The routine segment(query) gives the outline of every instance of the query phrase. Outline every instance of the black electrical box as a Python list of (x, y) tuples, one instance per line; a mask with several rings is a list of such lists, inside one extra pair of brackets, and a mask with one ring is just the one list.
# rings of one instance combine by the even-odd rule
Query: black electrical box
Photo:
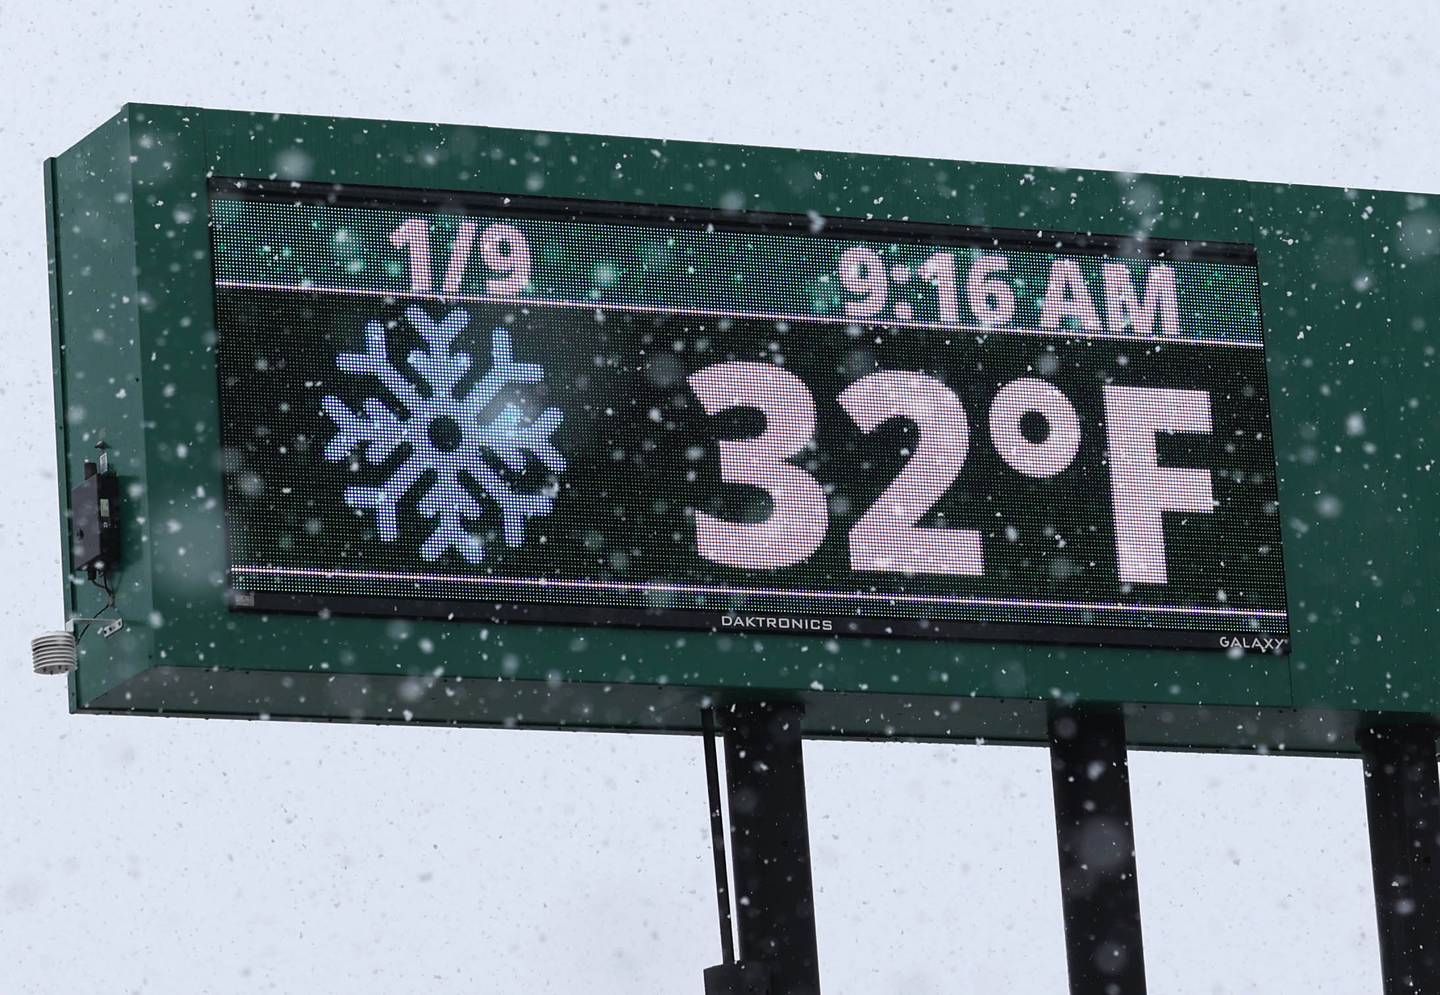
[(84, 480), (70, 492), (72, 567), (77, 570), (112, 571), (118, 561), (120, 536), (118, 512), (119, 492), (117, 475), (111, 471), (99, 471), (94, 463), (86, 461)]

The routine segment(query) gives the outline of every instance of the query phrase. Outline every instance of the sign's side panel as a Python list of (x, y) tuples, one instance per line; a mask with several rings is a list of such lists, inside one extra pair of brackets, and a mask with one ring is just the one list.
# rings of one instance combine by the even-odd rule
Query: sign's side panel
[[(205, 169), (203, 112), (193, 108), (137, 105), (131, 107), (137, 286), (140, 297), (139, 328), (145, 366), (144, 401), (149, 430), (146, 435), (155, 604), (151, 621), (168, 662), (173, 630), (188, 618), (204, 619), (213, 613), (218, 590), (217, 483), (222, 459), (216, 438), (217, 412), (214, 391), (202, 379), (214, 369), (213, 299), (208, 282), (207, 207), (202, 189)], [(204, 643), (187, 645), (181, 657), (198, 664), (211, 656)], [(224, 638), (210, 626), (209, 643)]]
[(1435, 707), (1437, 686), (1433, 673), (1433, 643), (1422, 634), (1433, 617), (1436, 567), (1423, 558), (1422, 534), (1434, 527), (1417, 514), (1436, 487), (1415, 442), (1426, 418), (1434, 421), (1433, 387), (1409, 368), (1424, 356), (1405, 353), (1406, 331), (1396, 323), (1396, 304), (1433, 273), (1433, 262), (1405, 257), (1400, 251), (1405, 197), (1364, 191), (1279, 186), (1266, 189), (1268, 208), (1260, 243), (1270, 354), (1292, 614), (1295, 621), (1292, 666), (1297, 707), (1424, 711)]
[(134, 269), (135, 238), (129, 115), (124, 111), (47, 165), (52, 265), (52, 329), (56, 367), (56, 414), (60, 435), (58, 478), (62, 511), (61, 534), (67, 589), (66, 612), (89, 617), (104, 608), (108, 597), (82, 574), (71, 574), (69, 502), (71, 489), (83, 478), (84, 462), (99, 459), (97, 444), (106, 444), (120, 484), (121, 558), (115, 582), (118, 610), (127, 627), (107, 640), (92, 634), (79, 646), (79, 667), (72, 680), (72, 704), (80, 707), (148, 667), (151, 642), (146, 622), (153, 608), (150, 574), (152, 553), (147, 539), (148, 499), (139, 314), (142, 304)]

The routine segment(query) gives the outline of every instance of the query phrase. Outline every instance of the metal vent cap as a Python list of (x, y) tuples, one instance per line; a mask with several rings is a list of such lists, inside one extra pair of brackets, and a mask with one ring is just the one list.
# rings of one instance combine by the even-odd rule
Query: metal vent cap
[(35, 637), (31, 640), (32, 663), (34, 673), (38, 675), (62, 675), (75, 671), (77, 663), (76, 641), (72, 631), (50, 631)]

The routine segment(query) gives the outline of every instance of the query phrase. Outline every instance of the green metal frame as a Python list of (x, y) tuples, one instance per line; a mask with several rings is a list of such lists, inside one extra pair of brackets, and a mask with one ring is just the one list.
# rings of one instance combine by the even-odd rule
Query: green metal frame
[[(760, 697), (804, 702), (808, 735), (1045, 742), (1045, 705), (1056, 698), (1125, 703), (1132, 744), (1160, 748), (1355, 753), (1354, 730), (1366, 712), (1409, 717), (1440, 712), (1440, 667), (1433, 663), (1440, 553), (1436, 344), (1440, 344), (1440, 197), (1229, 181), (452, 126), (131, 105), (46, 166), (61, 508), (101, 437), (122, 480), (124, 541), (118, 605), (126, 627), (112, 638), (87, 637), (70, 688), (74, 711), (683, 731), (698, 729), (702, 701)], [(944, 223), (1255, 243), (1259, 253), (1293, 640), (1290, 657), (1087, 647), (793, 637), (620, 629), (231, 614), (223, 601), (225, 558), (206, 176), (210, 174), (733, 208)], [(76, 615), (97, 611), (103, 596), (70, 578), (67, 549), (65, 608)]]

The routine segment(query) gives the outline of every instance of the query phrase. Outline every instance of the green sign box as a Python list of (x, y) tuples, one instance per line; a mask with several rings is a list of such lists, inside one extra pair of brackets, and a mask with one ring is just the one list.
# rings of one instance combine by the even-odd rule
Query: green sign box
[[(1435, 617), (1434, 333), (1440, 291), (1440, 200), (1414, 195), (475, 128), (132, 106), (47, 166), (62, 506), (102, 440), (120, 480), (122, 553), (114, 579), (121, 631), (82, 641), (71, 706), (86, 711), (673, 731), (695, 730), (703, 703), (760, 698), (803, 702), (810, 735), (1042, 741), (1051, 700), (1122, 702), (1135, 746), (1349, 753), (1362, 716), (1435, 713), (1440, 680), (1426, 653)], [(66, 609), (92, 615), (106, 596), (72, 571)]]

